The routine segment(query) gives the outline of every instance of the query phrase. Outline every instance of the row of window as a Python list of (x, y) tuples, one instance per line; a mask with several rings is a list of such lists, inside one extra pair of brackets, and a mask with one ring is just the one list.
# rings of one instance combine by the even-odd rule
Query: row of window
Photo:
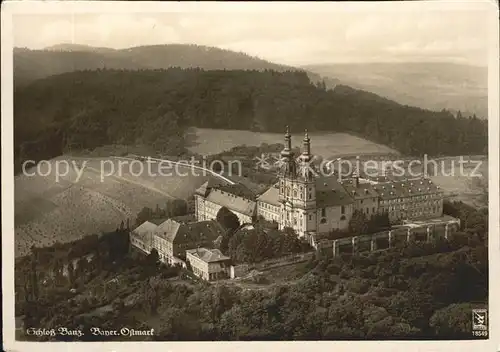
[(390, 211), (390, 214), (392, 218), (414, 218), (422, 216), (430, 215), (434, 214), (439, 211), (439, 207), (426, 207), (422, 208), (419, 208), (406, 211), (404, 210), (394, 210)]
[(201, 277), (205, 279), (208, 279), (207, 275), (206, 274), (206, 273), (199, 269), (195, 267), (192, 267), (192, 270), (195, 275), (199, 277)]
[(439, 194), (432, 194), (428, 195), (424, 195), (408, 197), (398, 198), (386, 200), (381, 200), (379, 204), (384, 205), (398, 203), (412, 202), (424, 200), (435, 200), (435, 202), (439, 202), (441, 198)]
[[(365, 214), (370, 215), (370, 209), (369, 207), (365, 208), (359, 208), (359, 210), (360, 212)], [(376, 208), (374, 207), (372, 207), (372, 211), (371, 213), (374, 214), (376, 213)]]
[(429, 204), (428, 203), (424, 204), (421, 203), (413, 206), (401, 205), (390, 206), (387, 208), (381, 208), (383, 212), (386, 209), (390, 212), (397, 210), (416, 211), (414, 210), (422, 209), (435, 212), (439, 209), (439, 205), (433, 204), (435, 203)]
[(268, 203), (262, 202), (260, 202), (259, 205), (263, 208), (268, 209), (274, 212), (278, 212), (280, 208), (279, 206), (275, 206)]
[(274, 213), (265, 211), (261, 211), (259, 215), (261, 215), (267, 220), (271, 220), (278, 221), (280, 216)]
[[(327, 222), (327, 219), (326, 218), (322, 218), (320, 221), (321, 224), (323, 224)], [(346, 219), (346, 217), (347, 216), (343, 215), (340, 217), (340, 221), (345, 221)]]
[[(280, 193), (285, 195), (288, 197), (290, 197), (293, 193), (293, 198), (298, 198), (302, 200), (304, 199), (302, 191), (298, 193), (297, 190), (293, 190), (291, 193), (289, 187), (286, 188), (286, 192), (285, 192), (283, 187), (280, 188)], [(309, 190), (307, 199), (310, 200), (312, 199), (312, 192), (310, 191)]]

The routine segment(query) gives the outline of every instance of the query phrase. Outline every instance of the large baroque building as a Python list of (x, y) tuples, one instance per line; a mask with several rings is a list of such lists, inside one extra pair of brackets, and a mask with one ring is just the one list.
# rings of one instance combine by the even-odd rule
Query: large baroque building
[(303, 141), (302, 153), (296, 156), (292, 149), (291, 136), (287, 128), (284, 148), (281, 153), (280, 167), (278, 173), (278, 182), (256, 198), (250, 195), (242, 193), (237, 185), (229, 186), (216, 185), (208, 182), (198, 189), (195, 195), (195, 210), (198, 221), (214, 219), (223, 205), (236, 214), (242, 223), (251, 223), (258, 215), (269, 221), (277, 222), (280, 229), (291, 226), (300, 236), (348, 229), (349, 221), (356, 210), (364, 213), (367, 219), (376, 214), (387, 213), (391, 222), (442, 217), (443, 197), (441, 190), (428, 179), (418, 179), (394, 182), (388, 181), (381, 183), (366, 182), (360, 178), (356, 172), (346, 180), (338, 179), (337, 175), (328, 176), (321, 173), (314, 166), (311, 151), (311, 141), (306, 131)]

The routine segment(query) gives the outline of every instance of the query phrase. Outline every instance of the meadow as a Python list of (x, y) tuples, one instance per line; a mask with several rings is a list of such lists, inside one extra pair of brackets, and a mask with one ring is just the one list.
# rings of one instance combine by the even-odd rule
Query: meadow
[(446, 196), (452, 196), (453, 200), (462, 201), (473, 206), (478, 207), (488, 206), (487, 196), (488, 194), (488, 159), (476, 160), (481, 162), (478, 169), (475, 171), (476, 165), (472, 163), (464, 166), (462, 172), (457, 162), (452, 164), (453, 158), (448, 158), (444, 164), (445, 166), (440, 174), (430, 177), (436, 185), (440, 186)]
[[(284, 134), (257, 132), (238, 130), (212, 129), (201, 128), (193, 128), (190, 133), (191, 137), (191, 145), (187, 148), (193, 152), (204, 155), (216, 154), (240, 145), (255, 146), (259, 146), (263, 143), (272, 144), (284, 142)], [(328, 132), (320, 133), (308, 133), (311, 140), (311, 147), (313, 154), (321, 156), (324, 158), (336, 157), (344, 155), (383, 154), (399, 154), (398, 152), (386, 146), (369, 141), (349, 134)], [(292, 147), (302, 147), (302, 142), (305, 134), (301, 131), (298, 133), (292, 133)]]
[[(97, 158), (87, 159), (81, 158), (78, 164), (82, 165), (83, 159), (87, 161), (81, 178), (77, 181), (77, 172), (71, 167), (68, 174), (56, 181), (55, 172), (45, 176), (29, 176), (22, 174), (15, 177), (15, 249), (16, 257), (26, 255), (32, 246), (49, 246), (57, 242), (68, 242), (90, 234), (114, 230), (120, 225), (121, 221), (134, 223), (136, 214), (145, 206), (153, 208), (157, 205), (162, 206), (169, 199), (175, 198), (186, 199), (192, 195), (195, 189), (205, 182), (209, 176), (150, 176), (147, 172), (137, 177), (134, 169), (123, 168), (120, 174), (117, 170), (113, 176), (104, 177), (101, 183), (101, 159)], [(116, 171), (118, 159), (107, 159), (112, 160)], [(55, 161), (63, 159), (62, 157), (51, 160), (51, 165), (55, 165)], [(104, 174), (110, 169), (106, 168)]]

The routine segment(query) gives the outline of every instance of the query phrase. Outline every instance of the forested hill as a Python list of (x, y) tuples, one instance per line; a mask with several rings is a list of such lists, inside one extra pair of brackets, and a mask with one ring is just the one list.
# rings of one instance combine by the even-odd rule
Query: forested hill
[(289, 125), (292, 131), (332, 131), (353, 133), (394, 148), (408, 155), (453, 155), (486, 153), (487, 144), (487, 122), (474, 118), (455, 118), (449, 111), (435, 112), (401, 105), (369, 93), (341, 86), (329, 91), (321, 84), (312, 84), (305, 72), (252, 71), (236, 70), (231, 71), (171, 68), (167, 70), (150, 70), (136, 71), (114, 70), (81, 71), (63, 74), (36, 81), (25, 87), (17, 87), (14, 96), (16, 157), (18, 161), (28, 158), (56, 155), (69, 145), (73, 148), (91, 148), (110, 143), (134, 144), (143, 142), (165, 152), (181, 147), (182, 141), (179, 137), (187, 126), (278, 132), (282, 132), (285, 125)]
[[(171, 67), (190, 68), (197, 67), (208, 70), (233, 70), (237, 69), (250, 70), (260, 70), (271, 69), (277, 71), (298, 70), (303, 71), (305, 70), (273, 63), (243, 53), (206, 46), (183, 44), (177, 44), (142, 46), (119, 50), (108, 48), (101, 48), (75, 44), (60, 44), (41, 50), (32, 50), (20, 48), (14, 48), (14, 80), (16, 85), (24, 85), (35, 80), (58, 74), (80, 70), (113, 69), (125, 69), (129, 70), (148, 69), (166, 69)], [(317, 81), (321, 79), (319, 75), (309, 72), (307, 73), (312, 80)], [(327, 82), (332, 88), (338, 81), (327, 77)]]

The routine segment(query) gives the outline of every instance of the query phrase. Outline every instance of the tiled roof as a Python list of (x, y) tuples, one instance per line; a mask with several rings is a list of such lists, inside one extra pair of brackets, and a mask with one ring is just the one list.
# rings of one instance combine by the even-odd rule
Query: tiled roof
[(214, 220), (203, 221), (192, 223), (181, 223), (171, 219), (168, 219), (156, 228), (155, 233), (159, 237), (163, 238), (172, 243), (186, 243), (204, 241), (213, 241), (223, 234), (223, 228)]
[(331, 206), (335, 206), (352, 204), (353, 202), (352, 198), (343, 190), (337, 190), (333, 190), (316, 192), (316, 203), (318, 208), (322, 208)]
[(157, 226), (161, 224), (170, 218), (165, 217), (161, 217), (163, 218), (159, 218), (151, 219), (148, 221), (156, 225)]
[(227, 193), (244, 198), (251, 200), (255, 200), (255, 194), (245, 186), (242, 184), (237, 183), (229, 185), (231, 184), (220, 185), (216, 187), (213, 188), (215, 188), (226, 193)]
[(381, 199), (390, 199), (406, 197), (436, 193), (441, 192), (438, 185), (437, 187), (430, 179), (417, 179), (411, 180), (392, 182), (379, 184), (373, 186), (378, 193)]
[(255, 212), (255, 202), (251, 200), (234, 195), (235, 194), (228, 193), (218, 189), (213, 189), (206, 198), (209, 201), (219, 205), (227, 208), (230, 210), (249, 216), (253, 216)]
[(196, 249), (192, 249), (185, 251), (190, 254), (197, 257), (203, 261), (207, 263), (220, 261), (229, 260), (230, 258), (224, 255), (219, 251), (221, 250), (215, 249), (198, 248)]
[(147, 221), (145, 222), (132, 231), (134, 234), (141, 237), (146, 235), (154, 231), (158, 227), (154, 223)]
[(176, 237), (176, 243), (184, 243), (204, 241), (210, 242), (214, 241), (225, 232), (218, 222), (214, 220), (209, 220), (207, 221), (203, 221), (187, 224), (182, 224), (180, 227)]
[(342, 183), (342, 185), (346, 191), (352, 198), (356, 199), (377, 198), (378, 194), (373, 185), (369, 183), (358, 183), (357, 188), (353, 180), (347, 180)]
[(329, 191), (333, 189), (337, 189), (341, 188), (340, 184), (337, 179), (336, 176), (320, 176), (315, 179), (315, 185), (316, 191)]
[(342, 186), (337, 180), (336, 176), (324, 176), (322, 177), (318, 177), (315, 182), (316, 188), (316, 199), (317, 207), (321, 208), (331, 206), (345, 205), (350, 204), (353, 202), (345, 190)]
[(207, 181), (198, 188), (195, 192), (195, 193), (200, 195), (204, 197), (206, 197), (212, 188), (218, 187), (222, 185), (222, 183), (220, 180), (213, 178), (209, 178), (209, 180)]
[(269, 189), (259, 196), (258, 195), (257, 200), (266, 203), (271, 204), (275, 206), (280, 206), (281, 204), (279, 201), (279, 190), (276, 185), (273, 186), (269, 188)]
[(154, 234), (170, 242), (173, 242), (176, 236), (178, 231), (181, 224), (171, 219), (168, 219), (162, 223), (157, 227)]

